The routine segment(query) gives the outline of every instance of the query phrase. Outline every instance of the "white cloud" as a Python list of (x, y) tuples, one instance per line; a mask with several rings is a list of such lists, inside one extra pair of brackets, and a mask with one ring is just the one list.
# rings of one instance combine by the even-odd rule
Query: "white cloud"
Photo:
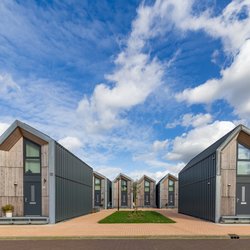
[(10, 125), (9, 124), (0, 122), (0, 136), (5, 132)]
[(188, 114), (183, 115), (180, 120), (177, 120), (171, 123), (168, 123), (166, 126), (166, 128), (174, 128), (179, 125), (183, 126), (184, 127), (197, 127), (205, 125), (211, 123), (213, 119), (212, 115), (208, 113), (204, 114), (203, 113), (195, 114), (197, 115), (190, 113), (186, 113)]
[(0, 74), (0, 94), (3, 98), (7, 98), (8, 95), (9, 97), (12, 93), (20, 90), (20, 86), (13, 80), (11, 75), (6, 73), (4, 74)]
[(186, 102), (190, 104), (207, 103), (211, 103), (216, 100), (221, 99), (227, 100), (229, 104), (234, 107), (236, 114), (240, 115), (241, 118), (245, 118), (249, 119), (250, 111), (250, 97), (249, 92), (250, 80), (250, 40), (248, 40), (241, 49), (240, 53), (236, 57), (233, 63), (227, 68), (221, 71), (221, 78), (209, 80), (202, 84), (192, 89), (186, 89), (181, 93), (177, 94), (177, 100)]
[(122, 173), (122, 169), (118, 167), (102, 166), (103, 167), (99, 167), (95, 170), (111, 180), (112, 182), (118, 175), (118, 174)]
[(166, 150), (168, 144), (168, 140), (158, 141), (160, 140), (156, 140), (153, 142), (152, 149), (153, 147), (153, 151), (157, 152), (165, 149)]
[(189, 160), (209, 146), (224, 135), (235, 127), (234, 123), (227, 121), (215, 121), (214, 123), (194, 128), (187, 133), (186, 133), (181, 136), (177, 136), (172, 142), (172, 149), (168, 154), (167, 152), (166, 159), (176, 161), (181, 161), (187, 163)]
[(60, 144), (69, 150), (73, 150), (71, 151), (81, 148), (83, 144), (79, 138), (75, 137), (67, 136), (67, 137), (60, 139), (59, 142)]

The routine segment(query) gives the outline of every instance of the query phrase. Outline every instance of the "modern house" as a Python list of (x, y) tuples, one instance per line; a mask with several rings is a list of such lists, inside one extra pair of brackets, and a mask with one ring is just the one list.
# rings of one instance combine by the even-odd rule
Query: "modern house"
[[(28, 125), (19, 121), (15, 121), (0, 138), (0, 207), (10, 203), (14, 206), (14, 212), (13, 216), (18, 220), (18, 218), (24, 221), (41, 220), (45, 220), (50, 223), (54, 223), (71, 218), (89, 213), (92, 211), (92, 187), (93, 169), (50, 137)], [(4, 215), (0, 210), (0, 221)]]
[(113, 196), (112, 194), (113, 200), (113, 207), (116, 208), (119, 206), (121, 208), (133, 208), (133, 180), (129, 177), (124, 174), (120, 173), (115, 179), (113, 182), (113, 186), (112, 190)]
[(143, 175), (138, 181), (136, 184), (137, 184), (137, 188), (136, 193), (137, 191), (136, 198), (136, 205), (139, 207), (156, 207), (155, 192), (155, 180), (145, 175)]
[(157, 183), (156, 188), (156, 204), (158, 208), (171, 208), (178, 207), (178, 180), (175, 176), (171, 174), (167, 174)]
[(215, 222), (226, 222), (226, 220), (238, 220), (244, 217), (250, 218), (250, 130), (242, 125), (240, 125), (235, 128), (191, 160), (182, 170), (179, 175), (179, 212), (185, 214)]
[(104, 209), (111, 208), (112, 206), (112, 182), (107, 178), (101, 174), (95, 171), (93, 173), (93, 208)]

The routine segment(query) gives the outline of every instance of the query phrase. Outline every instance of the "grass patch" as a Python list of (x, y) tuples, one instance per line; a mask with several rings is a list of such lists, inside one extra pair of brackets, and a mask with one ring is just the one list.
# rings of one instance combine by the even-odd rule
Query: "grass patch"
[(176, 222), (172, 220), (155, 211), (118, 211), (99, 221), (99, 223), (174, 223)]

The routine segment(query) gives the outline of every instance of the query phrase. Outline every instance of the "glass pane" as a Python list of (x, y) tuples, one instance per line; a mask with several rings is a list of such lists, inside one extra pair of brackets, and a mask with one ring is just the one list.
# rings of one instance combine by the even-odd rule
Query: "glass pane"
[(30, 188), (31, 186), (31, 202), (35, 202), (35, 185), (31, 185)]
[(174, 184), (175, 183), (171, 180), (169, 180), (169, 186), (173, 186)]
[(238, 159), (250, 160), (250, 149), (247, 148), (240, 144), (238, 144)]
[(148, 186), (146, 187), (150, 186), (150, 183), (148, 181), (145, 181), (145, 186)]
[(150, 188), (149, 187), (145, 187), (145, 192), (149, 192), (150, 190)]
[(97, 191), (101, 190), (101, 186), (99, 185), (95, 185), (95, 190)]
[(173, 186), (170, 186), (169, 189), (169, 191), (174, 191), (174, 190)]
[(26, 157), (40, 157), (40, 146), (37, 145), (30, 142), (26, 142)]
[(121, 182), (121, 190), (123, 191), (127, 191), (127, 181), (123, 180)]
[(40, 173), (40, 159), (26, 159), (25, 162), (25, 173), (35, 174)]
[(99, 180), (101, 179), (95, 178), (95, 184), (100, 184), (101, 181)]
[(238, 175), (250, 175), (250, 162), (246, 161), (238, 161), (238, 165), (237, 172)]

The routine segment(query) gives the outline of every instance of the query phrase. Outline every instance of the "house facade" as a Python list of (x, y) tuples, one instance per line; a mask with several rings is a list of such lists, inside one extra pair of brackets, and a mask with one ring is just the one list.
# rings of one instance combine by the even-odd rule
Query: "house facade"
[(156, 188), (156, 204), (158, 208), (173, 208), (178, 207), (178, 179), (174, 176), (170, 174), (167, 174), (157, 183)]
[(145, 175), (143, 176), (142, 176), (136, 184), (137, 185), (136, 192), (137, 192), (136, 197), (136, 205), (139, 207), (156, 207), (155, 190), (155, 180)]
[[(90, 213), (92, 209), (92, 176), (93, 172), (92, 168), (78, 158), (54, 140), (48, 136), (28, 125), (19, 121), (15, 121), (0, 138), (0, 207), (11, 203), (14, 207), (14, 217), (23, 217), (24, 219), (31, 218), (45, 218), (50, 223), (54, 223), (85, 214)], [(0, 210), (0, 217), (5, 216)]]
[(112, 207), (112, 182), (107, 178), (101, 174), (95, 171), (93, 173), (93, 208), (103, 209), (107, 209)]
[(133, 180), (129, 177), (122, 173), (118, 175), (113, 182), (112, 194), (113, 198), (113, 207), (116, 208), (118, 207), (123, 208), (133, 208)]
[(227, 218), (234, 218), (238, 219), (245, 216), (250, 218), (250, 130), (243, 125), (239, 125), (234, 129), (213, 144), (191, 160), (179, 174), (179, 212), (204, 219), (216, 222), (220, 222)]

